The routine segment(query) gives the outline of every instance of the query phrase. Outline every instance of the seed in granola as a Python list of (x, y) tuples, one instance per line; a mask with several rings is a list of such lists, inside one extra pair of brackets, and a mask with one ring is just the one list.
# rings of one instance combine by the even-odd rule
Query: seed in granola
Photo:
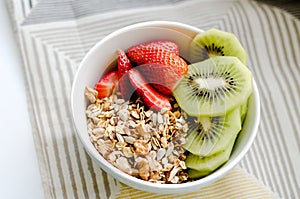
[(158, 170), (162, 169), (162, 167), (159, 162), (156, 161), (155, 158), (154, 158), (149, 155), (146, 156), (146, 157), (148, 161), (149, 166), (151, 171), (160, 171)]
[(124, 143), (124, 138), (118, 133), (116, 133), (116, 136), (117, 138), (120, 143)]
[(133, 144), (136, 140), (134, 137), (130, 136), (125, 136), (123, 137), (125, 141), (126, 142), (130, 144)]
[(170, 182), (174, 184), (178, 183), (179, 181), (179, 177), (178, 176), (174, 176), (172, 180)]
[(98, 111), (95, 111), (90, 114), (90, 118), (95, 119), (93, 118), (100, 117), (102, 113), (99, 109)]
[(100, 154), (101, 153), (105, 158), (111, 151), (111, 148), (103, 142), (105, 141), (101, 139), (99, 141), (98, 139), (99, 145), (96, 145), (96, 148)]
[(148, 111), (144, 112), (145, 115), (148, 119), (153, 113), (153, 111), (151, 110), (146, 110)]
[(122, 128), (121, 129), (122, 125), (118, 126), (115, 127), (115, 132), (121, 134), (119, 135), (124, 135), (125, 133), (123, 129)]
[(107, 158), (108, 158), (108, 159), (111, 163), (115, 162), (116, 159), (122, 155), (123, 154), (119, 151), (113, 151), (113, 152), (109, 154)]
[(184, 161), (180, 161), (179, 164), (182, 169), (187, 169), (187, 168)]
[(166, 157), (162, 159), (162, 164), (165, 165), (168, 163), (168, 159)]
[(136, 140), (134, 143), (135, 152), (138, 154), (142, 155), (144, 156), (148, 154), (150, 150), (149, 149), (147, 144), (148, 143), (143, 140)]
[(131, 135), (131, 130), (129, 128), (125, 127), (124, 126), (123, 130), (126, 135)]
[(158, 147), (160, 147), (160, 144), (158, 140), (156, 139), (158, 138), (152, 137), (151, 140), (154, 145)]
[(150, 151), (148, 156), (154, 159), (156, 158), (156, 152), (153, 150)]
[(178, 161), (177, 157), (172, 154), (171, 153), (168, 157), (168, 161), (173, 164), (177, 159)]
[(158, 129), (159, 131), (163, 131), (164, 129), (164, 125), (163, 124), (159, 124)]
[(132, 120), (128, 120), (128, 126), (132, 128), (136, 128), (137, 124)]
[(113, 141), (109, 140), (104, 140), (103, 144), (107, 147), (110, 148), (108, 149), (112, 151), (114, 147), (114, 145)]
[(167, 157), (173, 152), (174, 148), (174, 144), (173, 143), (169, 143), (168, 148), (166, 152), (166, 157)]
[(121, 150), (128, 145), (127, 144), (126, 142), (120, 143), (122, 142), (117, 142), (115, 146), (116, 146), (118, 150)]
[(140, 119), (140, 115), (136, 112), (138, 111), (132, 110), (134, 111), (130, 111), (132, 112), (130, 113), (133, 118), (136, 119)]
[(161, 160), (166, 153), (166, 150), (164, 148), (160, 148), (157, 152), (157, 156), (156, 154), (157, 160)]
[(125, 157), (129, 158), (133, 157), (133, 153), (130, 147), (124, 147), (122, 151)]
[(88, 87), (85, 87), (85, 95), (91, 103), (95, 103), (98, 95), (98, 92), (95, 90)]
[(163, 117), (161, 113), (158, 112), (157, 115), (157, 122), (160, 124), (164, 123)]
[(117, 159), (115, 163), (116, 167), (125, 172), (126, 173), (131, 174), (132, 172), (131, 167), (128, 162), (127, 158), (123, 157), (121, 157)]
[(161, 145), (164, 149), (165, 148), (167, 147), (167, 139), (165, 137), (161, 137)]
[(115, 126), (117, 124), (118, 118), (116, 117), (111, 117), (110, 122), (111, 125)]
[(128, 119), (128, 114), (129, 114), (128, 110), (124, 109), (121, 109), (118, 113), (119, 119), (124, 122), (126, 122)]
[(92, 131), (95, 136), (103, 137), (104, 133), (105, 133), (105, 129), (101, 127), (97, 127), (99, 128), (94, 128)]
[(154, 126), (157, 124), (157, 115), (158, 114), (154, 113), (152, 115), (152, 122)]

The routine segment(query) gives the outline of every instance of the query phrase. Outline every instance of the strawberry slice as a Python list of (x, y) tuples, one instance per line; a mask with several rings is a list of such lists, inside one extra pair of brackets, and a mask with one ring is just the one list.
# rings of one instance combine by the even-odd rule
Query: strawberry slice
[(156, 41), (140, 44), (136, 46), (134, 46), (128, 49), (128, 53), (129, 51), (133, 51), (138, 52), (142, 50), (142, 51), (151, 50), (159, 50), (159, 49), (168, 51), (177, 55), (179, 55), (179, 52), (177, 44), (171, 41), (159, 40), (160, 41)]
[(171, 67), (165, 65), (157, 64), (145, 64), (137, 67), (136, 68), (143, 76), (151, 86), (153, 86), (158, 92), (163, 94), (166, 95), (170, 95), (180, 79), (181, 79), (181, 75), (177, 74), (175, 70)]
[(128, 71), (129, 78), (132, 85), (136, 90), (138, 95), (141, 97), (145, 104), (147, 106), (152, 109), (156, 111), (160, 111), (163, 108), (170, 110), (172, 109), (171, 105), (169, 101), (169, 98), (157, 92), (151, 87), (140, 73), (139, 71), (134, 68), (132, 68), (132, 69)]
[(118, 72), (120, 76), (121, 74), (121, 76), (125, 73), (132, 68), (132, 66), (129, 59), (128, 58), (123, 50), (119, 49), (117, 50), (118, 56)]
[(132, 68), (131, 62), (130, 61), (123, 50), (119, 49), (118, 51), (117, 49), (118, 57), (118, 68), (119, 86), (120, 91), (123, 99), (129, 100), (131, 96), (134, 92), (134, 89), (130, 83), (127, 72), (128, 71)]
[(96, 89), (98, 93), (98, 98), (110, 97), (109, 96), (111, 95), (118, 83), (118, 72), (116, 71), (114, 71), (107, 74), (97, 82), (97, 83), (94, 87), (95, 91)]
[(173, 68), (176, 72), (177, 73), (182, 76), (186, 74), (188, 70), (188, 66), (186, 62), (179, 56), (167, 50), (157, 48), (153, 48), (149, 47), (150, 48), (144, 49), (142, 48), (138, 50), (132, 50), (130, 48), (127, 52), (127, 55), (131, 62), (132, 62), (138, 65), (147, 64), (160, 64), (168, 66)]

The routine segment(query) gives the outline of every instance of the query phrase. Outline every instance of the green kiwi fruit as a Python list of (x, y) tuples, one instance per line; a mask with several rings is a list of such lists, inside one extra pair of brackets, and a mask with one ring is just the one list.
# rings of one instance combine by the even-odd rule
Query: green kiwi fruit
[(209, 174), (214, 171), (228, 161), (229, 158), (233, 148), (235, 142), (235, 138), (230, 141), (230, 142), (228, 146), (218, 153), (209, 156), (203, 157), (192, 154), (189, 154), (185, 162), (187, 167), (190, 168), (188, 172), (190, 178), (197, 178), (205, 176)]
[(246, 117), (248, 109), (248, 104), (249, 98), (248, 98), (245, 103), (242, 104), (240, 108), (241, 110), (240, 109), (241, 113), (241, 123), (243, 124), (244, 121)]
[(244, 103), (252, 92), (252, 75), (249, 69), (235, 57), (229, 56), (216, 56), (201, 62), (190, 64), (187, 73), (178, 83), (173, 92), (173, 94), (181, 108), (190, 116), (206, 116), (223, 115), (228, 111)]
[(189, 59), (190, 63), (195, 63), (203, 60), (209, 57), (216, 56), (234, 56), (238, 58), (246, 66), (248, 61), (248, 56), (246, 52), (237, 38), (234, 34), (215, 29), (210, 29), (206, 31), (201, 33), (200, 33), (194, 37), (190, 45), (190, 51), (189, 53), (190, 57)]
[(194, 179), (195, 179), (207, 176), (208, 175), (212, 172), (210, 171), (200, 171), (193, 169), (189, 169), (188, 172), (188, 177)]
[(182, 146), (189, 152), (200, 157), (205, 157), (213, 155), (225, 150), (236, 137), (238, 133), (241, 129), (241, 110), (239, 107), (230, 112), (223, 116), (214, 116), (210, 117), (206, 116), (202, 116), (197, 119), (199, 120), (189, 125), (190, 127), (187, 134), (186, 143)]

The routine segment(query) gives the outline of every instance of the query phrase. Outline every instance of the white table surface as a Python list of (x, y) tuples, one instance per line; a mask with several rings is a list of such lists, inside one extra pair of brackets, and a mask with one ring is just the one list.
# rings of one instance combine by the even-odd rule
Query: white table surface
[(25, 79), (23, 75), (22, 67), (17, 45), (12, 30), (11, 23), (6, 6), (6, 1), (2, 0), (0, 3), (0, 60), (0, 90), (1, 94), (0, 107), (0, 198), (7, 199), (37, 199), (44, 198), (37, 160), (35, 151), (27, 107), (26, 100), (25, 84)]

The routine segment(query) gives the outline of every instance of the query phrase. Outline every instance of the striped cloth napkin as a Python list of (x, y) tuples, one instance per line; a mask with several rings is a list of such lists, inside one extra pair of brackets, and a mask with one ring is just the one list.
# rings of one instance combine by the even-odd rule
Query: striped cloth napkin
[(127, 198), (134, 199), (141, 199), (139, 198), (148, 199), (153, 199), (151, 198), (160, 199), (167, 199), (171, 198), (182, 199), (193, 199), (197, 198), (210, 199), (232, 198), (241, 199), (250, 199), (259, 198), (264, 199), (277, 198), (279, 197), (270, 191), (270, 190), (248, 174), (243, 170), (237, 167), (230, 172), (230, 173), (220, 180), (195, 192), (178, 194), (174, 195), (168, 194), (155, 194), (142, 191), (134, 189), (128, 186), (122, 184), (120, 191), (113, 195), (114, 198), (119, 199)]
[[(151, 1), (143, 0), (114, 0), (110, 1), (78, 0), (9, 0), (10, 11), (23, 60), (24, 70), (27, 86), (27, 97), (31, 121), (45, 195), (46, 198), (125, 198), (153, 198), (210, 198), (271, 198), (275, 197), (290, 198), (300, 198), (300, 125), (299, 121), (300, 115), (300, 24), (299, 20), (281, 9), (250, 0), (222, 0), (155, 0)], [(70, 110), (70, 96), (72, 81), (77, 68), (84, 55), (91, 47), (105, 36), (115, 30), (131, 24), (150, 20), (164, 20), (177, 21), (195, 26), (202, 29), (216, 28), (235, 33), (249, 54), (249, 66), (255, 78), (260, 90), (261, 100), (261, 123), (257, 137), (253, 146), (239, 166), (219, 181), (194, 193), (180, 194), (175, 196), (152, 194), (136, 190), (121, 184), (101, 170), (88, 156), (77, 139), (72, 122)]]

